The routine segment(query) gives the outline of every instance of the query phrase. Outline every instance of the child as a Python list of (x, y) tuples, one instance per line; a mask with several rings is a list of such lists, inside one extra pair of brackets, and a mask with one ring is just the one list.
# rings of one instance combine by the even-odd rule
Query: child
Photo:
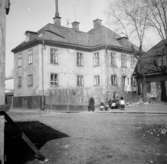
[(100, 104), (100, 111), (104, 111), (105, 107), (104, 103), (102, 101)]
[(120, 109), (123, 110), (125, 109), (125, 101), (123, 97), (121, 97), (119, 102), (120, 106)]

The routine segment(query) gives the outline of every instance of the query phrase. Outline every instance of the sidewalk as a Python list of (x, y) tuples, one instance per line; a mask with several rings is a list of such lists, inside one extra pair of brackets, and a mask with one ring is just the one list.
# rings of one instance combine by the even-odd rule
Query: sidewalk
[[(126, 110), (114, 109), (107, 111), (99, 111), (99, 109), (97, 109), (96, 108), (95, 113), (136, 113), (143, 114), (141, 113), (156, 114), (167, 114), (167, 104), (163, 103), (153, 103), (149, 104), (145, 103), (140, 103), (136, 104), (131, 104), (126, 106), (125, 109)], [(33, 114), (52, 114), (57, 113), (55, 114), (62, 113), (91, 113), (87, 111), (80, 112), (82, 111), (77, 112), (71, 111), (61, 110), (63, 111), (51, 110), (42, 111), (39, 109), (11, 109), (10, 108), (9, 113), (16, 113), (20, 114), (22, 113)]]

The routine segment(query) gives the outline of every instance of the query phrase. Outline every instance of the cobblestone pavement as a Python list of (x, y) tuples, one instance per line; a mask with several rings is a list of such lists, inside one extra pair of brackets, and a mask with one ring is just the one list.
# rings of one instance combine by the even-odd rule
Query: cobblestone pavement
[[(114, 113), (106, 112), (101, 113), (97, 112), (65, 113), (58, 113), (49, 111), (45, 112), (35, 112), (10, 112), (10, 114), (14, 120), (18, 121), (29, 122), (36, 121), (43, 124), (38, 127), (38, 125), (33, 123), (28, 129), (27, 133), (37, 145), (41, 144), (39, 148), (42, 153), (49, 159), (48, 164), (120, 164), (158, 164), (167, 163), (167, 147), (166, 149), (167, 138), (166, 134), (167, 130), (167, 114), (155, 113), (130, 113), (126, 112), (122, 113)], [(160, 110), (164, 112), (167, 109), (165, 104), (146, 104), (142, 106), (138, 105), (131, 106), (125, 110), (133, 110), (131, 108), (136, 108), (132, 111), (143, 109), (143, 112), (147, 105), (147, 110)], [(40, 163), (36, 160), (31, 159), (31, 160), (26, 162), (29, 164), (33, 164)], [(44, 126), (51, 128), (53, 132), (44, 128)], [(55, 132), (59, 137), (54, 136)], [(27, 130), (25, 126), (22, 130)], [(157, 133), (162, 131), (162, 135)], [(23, 126), (21, 122), (19, 126)], [(45, 142), (42, 141), (45, 137)]]

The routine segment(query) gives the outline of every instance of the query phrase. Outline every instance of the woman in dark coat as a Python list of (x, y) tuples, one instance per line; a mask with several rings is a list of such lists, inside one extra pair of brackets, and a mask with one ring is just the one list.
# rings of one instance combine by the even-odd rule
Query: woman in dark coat
[(89, 100), (88, 109), (88, 111), (94, 111), (95, 109), (95, 101), (93, 97), (92, 96)]

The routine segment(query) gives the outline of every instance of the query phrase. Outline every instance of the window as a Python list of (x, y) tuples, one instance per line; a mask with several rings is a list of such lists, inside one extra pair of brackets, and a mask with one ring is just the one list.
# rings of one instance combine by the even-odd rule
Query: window
[(111, 51), (110, 58), (110, 62), (111, 66), (116, 67), (116, 61), (115, 56)]
[(99, 66), (100, 64), (100, 59), (99, 52), (95, 52), (97, 53), (94, 53), (93, 61), (94, 65), (95, 66)]
[(132, 87), (136, 87), (137, 83), (135, 77), (131, 77), (131, 85)]
[(54, 73), (51, 73), (50, 76), (50, 86), (53, 87), (58, 86), (58, 74)]
[(121, 66), (126, 68), (127, 66), (127, 56), (124, 54), (122, 54), (121, 57)]
[(167, 56), (164, 55), (162, 58), (163, 62), (163, 66), (166, 66), (167, 64)]
[(18, 88), (21, 88), (22, 86), (22, 77), (20, 75), (18, 78)]
[(28, 87), (32, 87), (33, 85), (33, 76), (34, 75), (31, 74), (27, 75), (27, 85)]
[(34, 50), (30, 49), (28, 51), (28, 64), (32, 64), (33, 62), (33, 51)]
[(17, 64), (18, 67), (21, 67), (22, 65), (22, 56), (20, 55), (18, 55)]
[(117, 75), (111, 75), (111, 85), (113, 86), (117, 86)]
[(50, 63), (53, 64), (58, 64), (58, 54), (57, 49), (53, 48), (50, 48)]
[(123, 75), (121, 78), (122, 86), (122, 90), (125, 90), (125, 86), (126, 76)]
[(83, 75), (77, 75), (77, 85), (78, 87), (82, 87), (84, 84), (84, 82)]
[(133, 56), (131, 56), (131, 66), (135, 66), (135, 57)]
[(100, 84), (100, 76), (99, 75), (95, 75), (94, 78), (94, 84), (95, 86), (99, 86)]
[(77, 52), (77, 64), (76, 62), (77, 66), (83, 66), (83, 54), (79, 52)]

